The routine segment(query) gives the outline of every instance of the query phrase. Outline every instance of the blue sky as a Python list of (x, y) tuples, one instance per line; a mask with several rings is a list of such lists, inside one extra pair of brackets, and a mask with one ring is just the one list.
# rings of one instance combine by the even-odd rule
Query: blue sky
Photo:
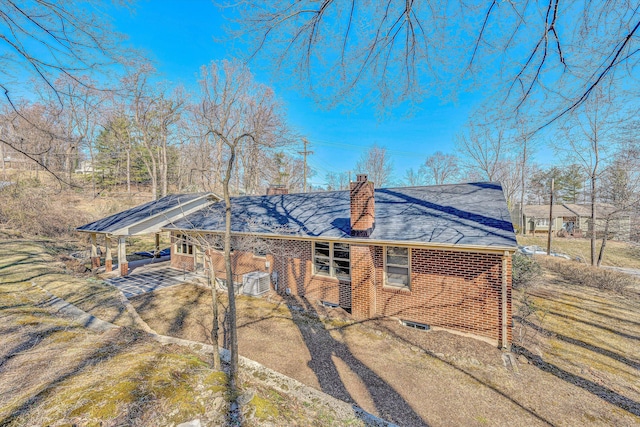
[[(403, 116), (380, 120), (373, 108), (365, 105), (354, 112), (320, 109), (311, 99), (305, 98), (279, 81), (271, 81), (270, 74), (253, 67), (256, 79), (273, 87), (286, 106), (288, 121), (295, 130), (309, 140), (314, 154), (309, 157), (309, 164), (318, 173), (310, 179), (313, 185), (322, 185), (327, 171), (343, 172), (352, 169), (360, 155), (375, 143), (387, 148), (394, 165), (394, 179), (401, 179), (408, 168), (418, 169), (428, 156), (437, 151), (453, 152), (455, 135), (464, 124), (473, 108), (478, 106), (484, 95), (481, 87), (477, 92), (460, 94), (455, 102), (437, 99), (426, 99), (418, 112), (409, 118)], [(167, 0), (142, 0), (136, 4), (133, 13), (121, 9), (114, 14), (114, 24), (117, 30), (128, 36), (128, 44), (144, 51), (155, 63), (163, 78), (174, 83), (182, 83), (188, 88), (195, 87), (199, 67), (211, 61), (233, 57), (233, 50), (224, 29), (229, 25), (221, 15), (221, 11), (209, 0), (191, 0), (178, 2)]]

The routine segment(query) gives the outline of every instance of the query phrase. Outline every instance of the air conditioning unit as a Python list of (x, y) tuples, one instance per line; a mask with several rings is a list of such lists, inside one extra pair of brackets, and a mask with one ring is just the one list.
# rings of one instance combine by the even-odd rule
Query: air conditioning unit
[(262, 295), (270, 290), (270, 277), (269, 273), (257, 271), (249, 273), (243, 275), (243, 292), (245, 295), (258, 296)]

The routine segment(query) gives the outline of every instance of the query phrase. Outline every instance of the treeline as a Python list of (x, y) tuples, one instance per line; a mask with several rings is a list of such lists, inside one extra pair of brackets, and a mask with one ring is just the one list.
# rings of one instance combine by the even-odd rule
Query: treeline
[[(102, 90), (88, 78), (81, 79), (61, 78), (55, 82), (55, 89), (40, 87), (32, 100), (3, 105), (0, 114), (0, 146), (0, 173), (6, 177), (8, 170), (46, 171), (65, 187), (84, 187), (96, 194), (105, 190), (130, 193), (140, 187), (152, 193), (154, 199), (172, 192), (201, 191), (221, 192), (221, 181), (228, 154), (220, 138), (210, 131), (210, 127), (198, 112), (206, 96), (202, 85), (193, 85), (199, 89), (191, 91), (160, 81), (156, 71), (147, 63), (131, 68), (114, 89)], [(293, 191), (303, 191), (303, 162), (290, 147), (299, 141), (291, 132), (280, 132), (278, 144), (240, 144), (237, 151), (229, 190), (234, 194), (263, 194), (268, 184), (284, 185)], [(241, 102), (251, 103), (250, 98)]]

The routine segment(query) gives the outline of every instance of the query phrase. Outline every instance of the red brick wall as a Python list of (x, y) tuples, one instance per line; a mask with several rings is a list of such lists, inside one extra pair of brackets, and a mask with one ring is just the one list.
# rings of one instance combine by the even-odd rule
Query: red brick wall
[[(502, 255), (425, 249), (411, 249), (411, 289), (401, 289), (384, 286), (383, 248), (379, 246), (351, 245), (351, 270), (352, 314), (358, 318), (366, 318), (377, 315), (388, 316), (464, 332), (501, 341), (502, 322), (501, 318), (502, 296)], [(237, 280), (241, 280), (241, 275), (253, 271), (278, 272), (278, 291), (283, 294), (288, 287), (294, 295), (336, 303), (340, 301), (339, 281), (335, 278), (313, 274), (312, 243), (307, 241), (267, 239), (268, 256), (257, 257), (250, 253), (236, 251), (232, 255), (232, 264)], [(511, 342), (511, 258), (507, 257), (508, 306), (508, 342)], [(220, 278), (226, 277), (222, 253), (214, 252), (210, 257)], [(193, 257), (172, 253), (172, 266), (183, 260), (190, 261), (193, 267)], [(265, 261), (269, 261), (269, 268), (265, 268)]]
[[(253, 271), (266, 271), (270, 273), (277, 272), (278, 278), (278, 292), (284, 293), (288, 287), (292, 294), (312, 299), (332, 302), (337, 304), (339, 300), (338, 279), (325, 276), (313, 274), (312, 249), (312, 243), (307, 241), (266, 239), (267, 252), (271, 252), (265, 257), (257, 257), (252, 253), (236, 251), (232, 253), (232, 270), (236, 281), (240, 281), (242, 275)], [(223, 254), (213, 250), (211, 257), (218, 278), (226, 279), (226, 272)], [(269, 268), (265, 268), (265, 261), (269, 261)]]
[[(487, 337), (497, 341), (501, 341), (502, 273), (502, 255), (420, 249), (411, 249), (411, 270), (410, 289), (401, 289), (384, 286), (383, 254), (381, 246), (372, 248), (376, 272), (376, 314), (384, 315)], [(511, 261), (509, 256), (507, 267), (508, 299), (508, 340), (511, 341)]]
[(171, 240), (172, 244), (170, 248), (171, 252), (171, 256), (170, 263), (171, 267), (181, 270), (194, 271), (195, 267), (195, 259), (193, 255), (180, 254), (175, 251), (175, 246), (174, 242), (176, 240), (172, 234)]
[(375, 273), (376, 275), (373, 252), (376, 248), (372, 246), (356, 245), (350, 245), (351, 269), (352, 299), (352, 314), (358, 318), (368, 318), (375, 314)]

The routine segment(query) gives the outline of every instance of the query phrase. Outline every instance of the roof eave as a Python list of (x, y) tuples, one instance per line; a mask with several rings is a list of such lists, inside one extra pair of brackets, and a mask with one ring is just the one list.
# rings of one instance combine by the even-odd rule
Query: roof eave
[[(351, 244), (356, 244), (386, 246), (392, 245), (418, 247), (428, 249), (453, 250), (451, 251), (465, 252), (502, 253), (506, 252), (513, 253), (517, 251), (517, 244), (513, 246), (506, 246), (498, 245), (494, 246), (488, 245), (471, 245), (430, 242), (395, 240), (387, 240), (359, 238), (316, 237), (310, 236), (264, 233), (232, 232), (232, 235), (250, 236), (254, 236), (258, 238), (270, 238), (299, 240), (332, 241), (347, 242)], [(162, 231), (178, 231), (188, 233), (217, 234), (223, 233), (223, 231), (219, 231), (192, 229), (170, 228), (163, 227)]]

